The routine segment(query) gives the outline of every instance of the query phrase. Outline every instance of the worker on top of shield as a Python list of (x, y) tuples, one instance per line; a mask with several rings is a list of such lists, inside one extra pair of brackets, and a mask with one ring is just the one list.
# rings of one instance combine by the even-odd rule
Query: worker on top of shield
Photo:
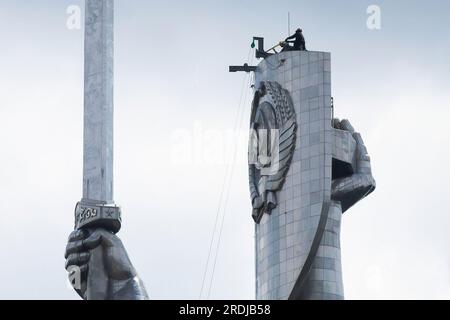
[[(291, 36), (285, 39), (285, 40), (281, 45), (283, 48), (282, 52), (283, 51), (306, 51), (306, 46), (305, 39), (302, 32), (302, 29), (298, 28), (295, 33)], [(293, 46), (289, 45), (293, 42)]]

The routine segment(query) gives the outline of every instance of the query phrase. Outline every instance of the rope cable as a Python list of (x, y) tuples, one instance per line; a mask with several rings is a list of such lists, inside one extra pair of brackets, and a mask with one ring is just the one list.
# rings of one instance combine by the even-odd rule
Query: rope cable
[[(232, 180), (233, 180), (234, 172), (236, 164), (236, 160), (238, 152), (237, 143), (234, 147), (233, 158), (230, 168), (231, 172), (228, 181), (227, 189), (225, 193), (225, 198), (223, 208), (223, 213), (219, 230), (219, 234), (217, 243), (216, 248), (213, 266), (208, 292), (207, 298), (209, 299), (211, 293), (215, 272), (222, 236), (225, 218), (226, 216), (231, 186)], [(244, 115), (245, 108), (240, 108), (241, 110), (240, 115), (237, 125), (236, 129), (240, 129), (242, 126)], [(242, 102), (246, 102), (248, 94), (248, 89), (250, 86), (252, 81), (252, 77), (251, 75), (246, 78), (248, 79), (247, 86), (247, 90), (245, 90), (244, 98)], [(254, 56), (251, 63), (253, 64)]]
[[(227, 181), (228, 179), (229, 167), (228, 165), (225, 173), (220, 195), (218, 208), (216, 214), (213, 230), (211, 238), (207, 260), (202, 280), (201, 291), (200, 289), (199, 300), (202, 297), (205, 287), (206, 278), (208, 273), (209, 266), (212, 254), (213, 246), (220, 214), (224, 197)], [(246, 86), (248, 75), (245, 75), (243, 78), (241, 90), (238, 107), (236, 112), (234, 130), (236, 131), (240, 116), (243, 103), (244, 92), (246, 94), (245, 86)], [(248, 53), (247, 62), (248, 63), (250, 59), (250, 56), (252, 52), (252, 48), (250, 48)], [(214, 273), (213, 271), (211, 278), (212, 278)], [(209, 292), (208, 295), (209, 298)]]

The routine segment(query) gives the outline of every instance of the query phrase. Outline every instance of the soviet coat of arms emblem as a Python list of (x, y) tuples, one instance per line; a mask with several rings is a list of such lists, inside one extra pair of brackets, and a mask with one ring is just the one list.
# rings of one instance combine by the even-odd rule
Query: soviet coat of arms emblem
[(281, 190), (290, 166), (295, 148), (295, 144), (297, 125), (295, 111), (288, 91), (283, 89), (277, 82), (263, 81), (255, 92), (251, 115), (249, 151), (249, 181), (253, 211), (252, 216), (258, 224), (265, 213), (269, 214), (277, 205), (277, 191)]

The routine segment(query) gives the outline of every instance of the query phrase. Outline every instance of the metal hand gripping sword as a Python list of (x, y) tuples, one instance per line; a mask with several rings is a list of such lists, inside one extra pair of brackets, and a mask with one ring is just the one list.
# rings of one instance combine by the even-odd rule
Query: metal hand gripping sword
[[(113, 112), (114, 106), (113, 99), (114, 57), (114, 0), (86, 0), (85, 19), (84, 78), (84, 146), (83, 169), (83, 197), (76, 207), (75, 212), (75, 228), (91, 230), (98, 228), (104, 228), (116, 234), (121, 228), (121, 209), (114, 204), (113, 195)], [(91, 252), (89, 268), (87, 299), (103, 299), (107, 289), (107, 279), (103, 263), (103, 250), (101, 246)]]

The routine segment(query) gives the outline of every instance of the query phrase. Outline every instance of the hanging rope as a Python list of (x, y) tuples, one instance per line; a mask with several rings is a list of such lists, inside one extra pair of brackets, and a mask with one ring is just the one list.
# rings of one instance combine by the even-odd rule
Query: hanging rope
[[(227, 167), (219, 198), (219, 203), (215, 218), (213, 230), (210, 243), (207, 260), (202, 280), (201, 291), (200, 289), (199, 299), (201, 299), (205, 288), (206, 280), (213, 252), (214, 242), (216, 235), (220, 214), (223, 208), (225, 208), (228, 201), (229, 186), (231, 183), (231, 178), (233, 174), (233, 170), (236, 156), (234, 155), (231, 168), (228, 165)], [(243, 103), (246, 99), (248, 90), (248, 83), (250, 78), (249, 74), (246, 74), (243, 79), (239, 102), (234, 122), (234, 133), (241, 127), (243, 112)], [(225, 215), (225, 210), (221, 220), (219, 236), (217, 241), (216, 252), (214, 259), (213, 267), (211, 275), (207, 297), (209, 300), (217, 259), (217, 254), (220, 247), (220, 242), (223, 228), (223, 224)], [(248, 53), (247, 63), (249, 63), (253, 48), (251, 47)], [(222, 204), (225, 200), (225, 206)]]
[[(220, 248), (224, 225), (230, 193), (231, 186), (234, 174), (238, 152), (237, 144), (235, 143), (233, 153), (233, 158), (229, 167), (228, 166), (229, 171), (228, 178), (226, 175), (225, 182), (226, 189), (224, 196), (224, 202), (222, 208), (223, 213), (219, 229), (219, 233), (217, 242), (216, 246), (214, 260), (211, 275), (207, 297), (209, 300), (211, 293)], [(241, 96), (240, 105), (238, 111), (237, 118), (235, 124), (235, 132), (241, 129), (245, 113), (245, 103), (247, 102), (248, 90), (252, 82), (252, 75), (250, 72), (245, 79), (244, 86), (243, 96)], [(254, 58), (253, 56), (251, 63), (253, 65)], [(251, 59), (249, 57), (248, 61)]]

